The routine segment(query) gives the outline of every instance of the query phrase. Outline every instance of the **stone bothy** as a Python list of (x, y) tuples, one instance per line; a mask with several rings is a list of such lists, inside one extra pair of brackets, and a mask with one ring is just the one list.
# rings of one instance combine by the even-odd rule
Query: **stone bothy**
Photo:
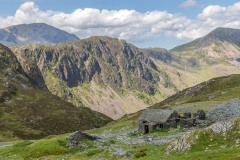
[(156, 129), (161, 129), (168, 128), (177, 127), (176, 124), (177, 124), (176, 121), (177, 119), (178, 121), (179, 115), (176, 111), (172, 110), (168, 110), (152, 109), (145, 109), (139, 119), (139, 132), (146, 134)]
[(152, 131), (153, 130), (159, 130), (169, 128), (176, 128), (179, 126), (186, 128), (196, 126), (198, 121), (196, 120), (204, 120), (206, 119), (206, 115), (204, 111), (202, 110), (196, 112), (198, 113), (193, 113), (187, 112), (179, 114), (177, 111), (168, 109), (167, 110), (159, 109), (153, 109), (147, 108), (149, 109), (145, 109), (139, 119), (139, 132), (145, 134), (146, 134)]

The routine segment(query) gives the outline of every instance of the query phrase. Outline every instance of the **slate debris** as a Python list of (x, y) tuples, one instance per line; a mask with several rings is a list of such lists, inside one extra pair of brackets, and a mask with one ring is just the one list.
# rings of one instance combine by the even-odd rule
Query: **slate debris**
[(207, 115), (207, 119), (212, 123), (218, 122), (221, 121), (226, 121), (237, 118), (240, 118), (240, 98), (235, 98), (237, 99), (233, 99), (226, 103), (222, 104), (218, 106), (214, 109), (208, 112)]

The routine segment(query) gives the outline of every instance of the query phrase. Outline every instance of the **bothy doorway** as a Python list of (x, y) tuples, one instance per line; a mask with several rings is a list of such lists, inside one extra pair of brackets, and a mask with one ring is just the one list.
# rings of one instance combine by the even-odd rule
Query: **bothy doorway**
[(159, 128), (162, 129), (163, 129), (164, 125), (163, 127), (163, 124), (159, 124)]
[(150, 126), (146, 125), (144, 127), (145, 134), (148, 134), (149, 132), (149, 127)]

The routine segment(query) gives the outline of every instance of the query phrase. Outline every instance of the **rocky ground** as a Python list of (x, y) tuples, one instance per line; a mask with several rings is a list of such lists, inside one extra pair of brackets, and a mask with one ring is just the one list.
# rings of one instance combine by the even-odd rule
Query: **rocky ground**
[[(190, 150), (192, 145), (194, 145), (197, 141), (199, 139), (200, 135), (196, 135), (195, 131), (194, 133), (193, 131), (192, 134), (185, 135), (170, 143), (166, 149), (166, 153), (168, 154), (173, 151), (177, 151), (182, 152)], [(220, 135), (218, 136), (224, 135), (224, 140), (228, 140), (226, 139), (229, 138), (227, 134), (228, 132), (229, 131), (238, 125), (239, 125), (239, 122), (229, 121), (220, 121), (222, 122), (217, 122), (202, 130), (202, 132), (206, 132), (203, 134), (208, 134), (206, 133), (210, 131), (212, 133)], [(231, 147), (238, 147), (240, 139), (235, 139), (236, 144), (233, 146)], [(207, 138), (213, 141), (213, 138), (209, 137)], [(208, 145), (211, 146), (212, 146), (212, 144)]]
[(94, 134), (94, 135), (99, 137), (102, 139), (99, 141), (109, 140), (107, 139), (112, 139), (120, 141), (123, 143), (128, 144), (163, 144), (168, 143), (177, 139), (177, 138), (188, 134), (192, 132), (189, 130), (188, 130), (184, 132), (179, 132), (175, 134), (172, 134), (164, 136), (159, 136), (151, 134), (149, 135), (142, 135), (130, 136), (130, 134), (136, 134), (137, 132), (137, 128), (131, 130), (118, 132), (114, 133), (110, 133)]
[[(111, 153), (112, 156), (117, 156), (129, 158), (133, 156), (132, 154), (126, 151), (127, 150), (121, 147), (124, 146), (129, 146), (132, 148), (136, 147), (136, 145), (149, 145), (153, 144), (157, 146), (163, 144), (171, 143), (184, 135), (188, 135), (192, 132), (189, 130), (185, 131), (176, 133), (167, 133), (169, 134), (165, 136), (155, 135), (156, 134), (142, 135), (138, 134), (137, 128), (129, 130), (112, 133), (108, 133), (94, 134), (92, 135), (101, 138), (94, 141), (97, 145), (100, 148)], [(123, 145), (118, 145), (121, 144)], [(100, 157), (95, 157), (98, 158)]]

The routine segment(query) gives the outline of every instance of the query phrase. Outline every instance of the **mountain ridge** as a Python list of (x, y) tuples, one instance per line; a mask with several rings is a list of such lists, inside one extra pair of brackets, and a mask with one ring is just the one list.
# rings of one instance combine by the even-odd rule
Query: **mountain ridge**
[(40, 72), (33, 72), (44, 77), (44, 82), (47, 84), (49, 91), (60, 97), (73, 103), (78, 106), (79, 99), (84, 102), (84, 104), (99, 112), (104, 113), (113, 118), (120, 117), (127, 113), (131, 113), (144, 108), (149, 104), (156, 100), (156, 96), (161, 96), (159, 85), (160, 85), (167, 90), (175, 90), (176, 88), (167, 78), (163, 71), (160, 71), (159, 69), (151, 59), (148, 54), (139, 49), (133, 45), (128, 43), (124, 40), (102, 36), (97, 36), (73, 42), (48, 46), (38, 45), (34, 45), (22, 47), (11, 47), (12, 50), (29, 75), (32, 79), (37, 79), (31, 70), (32, 69)]
[(79, 40), (79, 38), (73, 34), (71, 34), (47, 24), (43, 23), (32, 23), (30, 24), (22, 24), (11, 26), (1, 29), (0, 30), (0, 43), (7, 45), (13, 46), (14, 45), (20, 46), (21, 45), (28, 45), (36, 43), (37, 44), (54, 44), (58, 43), (69, 42)]
[(177, 46), (170, 50), (171, 51), (184, 51), (189, 49), (193, 49), (202, 48), (206, 47), (212, 43), (215, 43), (219, 41), (226, 41), (234, 44), (239, 47), (240, 45), (240, 29), (227, 28), (219, 27), (207, 34), (207, 35), (197, 39), (185, 44)]

